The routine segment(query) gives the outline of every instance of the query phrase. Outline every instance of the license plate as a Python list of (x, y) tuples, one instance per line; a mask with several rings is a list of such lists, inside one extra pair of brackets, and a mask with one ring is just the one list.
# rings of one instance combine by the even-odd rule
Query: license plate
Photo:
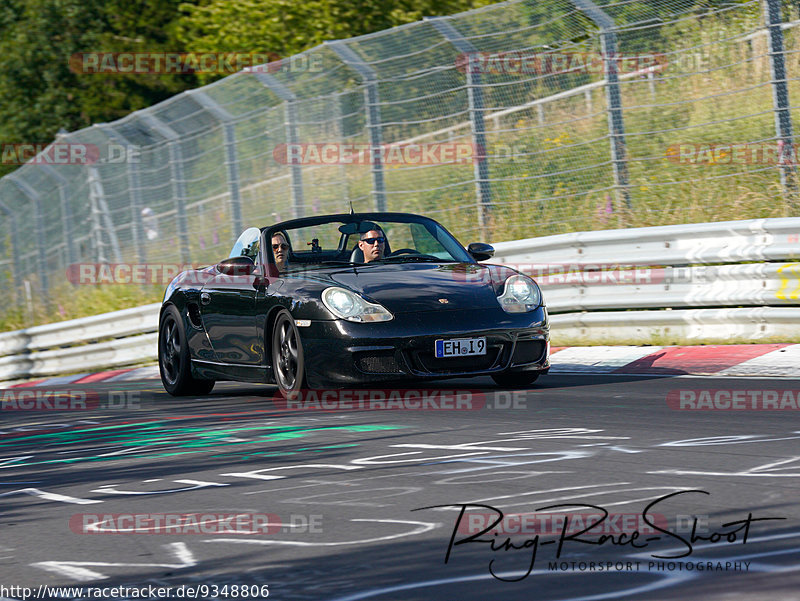
[(441, 339), (435, 341), (435, 357), (440, 358), (482, 355), (486, 355), (486, 339), (483, 337), (479, 338), (455, 339), (445, 340)]

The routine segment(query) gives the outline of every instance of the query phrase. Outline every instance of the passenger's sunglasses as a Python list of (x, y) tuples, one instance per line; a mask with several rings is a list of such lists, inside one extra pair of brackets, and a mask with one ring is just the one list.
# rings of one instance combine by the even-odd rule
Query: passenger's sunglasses
[(289, 245), (285, 243), (282, 243), (278, 244), (272, 244), (272, 248), (273, 250), (277, 250), (281, 249), (286, 250), (289, 248)]
[(370, 245), (372, 245), (375, 243), (384, 244), (386, 240), (386, 238), (384, 237), (373, 237), (369, 238), (364, 238), (360, 240)]

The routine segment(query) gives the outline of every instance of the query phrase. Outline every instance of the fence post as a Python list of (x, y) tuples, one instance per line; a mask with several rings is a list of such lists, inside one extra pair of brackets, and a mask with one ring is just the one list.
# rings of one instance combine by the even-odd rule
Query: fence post
[(77, 254), (73, 237), (73, 218), (68, 199), (66, 188), (68, 182), (66, 178), (50, 165), (42, 163), (41, 168), (58, 182), (58, 188), (62, 219), (62, 233), (67, 251), (67, 264), (69, 265), (77, 263)]
[(17, 215), (4, 203), (0, 200), (0, 210), (6, 214), (10, 220), (11, 224), (11, 230), (10, 232), (11, 240), (14, 284), (17, 290), (17, 299), (22, 298), (22, 285), (23, 275), (19, 252), (18, 227)]
[(43, 294), (46, 304), (50, 305), (49, 292), (49, 285), (47, 273), (46, 241), (45, 234), (44, 219), (42, 213), (41, 200), (40, 196), (33, 187), (18, 177), (16, 173), (11, 173), (6, 176), (33, 204), (36, 235), (36, 244), (38, 252), (38, 273)]
[[(330, 96), (331, 110), (331, 119), (334, 123), (334, 129), (339, 142), (343, 144), (345, 139), (344, 130), (344, 119), (342, 115), (340, 94), (333, 94)], [(344, 204), (341, 206), (349, 207), (350, 197), (350, 193), (349, 182), (347, 178), (347, 172), (346, 165), (340, 161), (339, 172), (341, 178), (343, 190), (343, 198)]]
[(237, 144), (234, 121), (232, 115), (201, 89), (187, 91), (188, 96), (210, 112), (216, 119), (222, 123), (223, 128), (226, 157), (227, 180), (231, 199), (231, 209), (233, 230), (231, 243), (244, 231), (242, 213), (240, 187), (240, 179), (238, 169)]
[(765, 20), (768, 33), (768, 47), (772, 85), (774, 117), (777, 141), (779, 148), (779, 170), (782, 187), (794, 210), (796, 207), (797, 188), (796, 175), (796, 160), (793, 144), (793, 130), (785, 65), (784, 42), (782, 30), (781, 5), (781, 0), (765, 0), (763, 4)]
[[(477, 51), (474, 45), (463, 37), (461, 33), (448, 21), (449, 17), (424, 18), (430, 24), (463, 55), (467, 57), (466, 66), (466, 74), (469, 110), (473, 144), (475, 149), (474, 172), (478, 205), (478, 223), (481, 240), (487, 241), (487, 223), (489, 214), (491, 210), (491, 192), (487, 154), (487, 148), (484, 117), (484, 102)], [(540, 122), (543, 117), (540, 108)]]
[[(136, 252), (138, 261), (143, 264), (147, 262), (147, 256), (144, 231), (144, 225), (142, 219), (142, 204), (138, 162), (129, 160), (127, 173), (128, 177), (128, 187), (131, 204), (132, 232), (132, 238)], [(135, 146), (130, 140), (114, 129), (112, 125), (106, 124), (95, 125), (108, 139), (127, 147)]]
[[(98, 169), (94, 166), (87, 166), (88, 173), (89, 195), (92, 214), (92, 221), (97, 233), (97, 243), (98, 247), (106, 246), (102, 238), (103, 229), (105, 229), (113, 257), (113, 261), (120, 264), (122, 261), (121, 251), (109, 209), (105, 199), (105, 193), (101, 178)], [(98, 262), (106, 262), (105, 256), (98, 259)], [(99, 220), (102, 220), (105, 225), (101, 226)]]
[[(287, 160), (291, 155), (288, 151), (288, 147), (297, 147), (300, 143), (298, 137), (297, 130), (296, 95), (285, 85), (272, 75), (260, 71), (250, 70), (260, 83), (267, 87), (284, 102), (285, 138), (287, 143)], [(302, 174), (302, 166), (290, 160), (293, 217), (298, 218), (304, 216), (304, 196)]]
[(627, 165), (627, 151), (618, 73), (618, 58), (617, 37), (614, 31), (615, 25), (613, 20), (590, 0), (571, 0), (573, 4), (598, 26), (601, 32), (601, 50), (604, 60), (604, 71), (606, 82), (606, 91), (608, 107), (608, 117), (615, 188), (624, 202), (627, 209), (632, 210), (629, 187), (629, 179)]
[(170, 162), (173, 196), (176, 203), (177, 215), (177, 226), (180, 243), (181, 260), (185, 264), (191, 264), (190, 240), (188, 230), (188, 222), (185, 205), (186, 197), (182, 150), (180, 146), (180, 136), (173, 129), (153, 115), (145, 112), (139, 112), (141, 119), (150, 127), (156, 131), (163, 137), (168, 140), (168, 150), (170, 158)]
[(381, 118), (380, 113), (378, 83), (375, 71), (368, 65), (342, 40), (323, 42), (334, 51), (344, 63), (356, 71), (361, 77), (365, 87), (366, 123), (370, 138), (371, 154), (371, 167), (373, 183), (374, 206), (376, 211), (383, 212), (387, 210), (385, 182), (383, 161), (381, 156), (382, 144)]

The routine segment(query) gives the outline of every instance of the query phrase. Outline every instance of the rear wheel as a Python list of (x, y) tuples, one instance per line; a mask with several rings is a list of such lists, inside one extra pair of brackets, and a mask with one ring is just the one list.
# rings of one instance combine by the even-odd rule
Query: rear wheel
[(271, 350), (272, 358), (272, 365), (276, 383), (282, 395), (287, 396), (306, 386), (304, 359), (303, 349), (298, 330), (291, 315), (288, 311), (283, 310), (277, 315), (273, 327)]
[(534, 383), (539, 377), (539, 372), (509, 372), (499, 374), (491, 375), (496, 384), (502, 387), (516, 387), (525, 386)]
[(162, 382), (167, 392), (174, 396), (204, 395), (209, 393), (215, 385), (215, 381), (194, 378), (191, 373), (191, 366), (188, 348), (188, 343), (180, 313), (174, 305), (170, 305), (164, 311), (160, 320), (158, 345), (159, 367)]

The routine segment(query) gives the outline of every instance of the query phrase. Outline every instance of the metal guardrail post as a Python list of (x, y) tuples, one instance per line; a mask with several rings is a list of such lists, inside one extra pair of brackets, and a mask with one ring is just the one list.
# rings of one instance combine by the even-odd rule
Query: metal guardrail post
[(237, 144), (234, 120), (232, 115), (201, 89), (187, 91), (187, 95), (207, 110), (222, 123), (223, 129), (226, 158), (227, 181), (231, 199), (231, 210), (233, 231), (231, 243), (235, 240), (244, 229), (240, 188), (240, 179), (238, 167)]
[(183, 154), (180, 145), (180, 135), (158, 118), (146, 112), (139, 112), (138, 114), (144, 123), (168, 140), (168, 149), (170, 157), (170, 162), (173, 196), (176, 203), (177, 215), (177, 226), (180, 243), (181, 260), (185, 264), (191, 264), (190, 239), (188, 229), (188, 222), (185, 205), (186, 199), (185, 179), (183, 169)]
[(365, 85), (366, 122), (370, 137), (371, 155), (371, 167), (373, 182), (374, 207), (377, 212), (387, 211), (386, 193), (383, 160), (381, 156), (382, 144), (381, 118), (380, 113), (378, 83), (375, 71), (369, 66), (342, 40), (323, 42), (334, 51), (342, 61), (357, 72), (361, 77)]
[(19, 256), (18, 223), (17, 216), (7, 205), (0, 201), (0, 210), (7, 215), (11, 223), (11, 228), (10, 232), (12, 251), (13, 274), (15, 286), (17, 290), (18, 298), (21, 298), (23, 286), (22, 282), (23, 278), (23, 274)]
[(779, 147), (779, 168), (782, 187), (793, 208), (796, 209), (797, 183), (796, 158), (793, 143), (793, 127), (791, 115), (785, 63), (784, 46), (784, 40), (782, 31), (781, 0), (764, 0), (763, 4), (765, 23), (767, 30), (768, 47), (772, 84), (774, 116), (777, 140)]
[[(268, 88), (284, 102), (285, 130), (285, 138), (288, 146), (296, 147), (299, 143), (297, 129), (296, 96), (292, 91), (275, 77), (267, 73), (253, 70), (249, 72), (263, 85)], [(291, 161), (290, 165), (292, 184), (291, 183), (293, 217), (298, 218), (304, 216), (304, 195), (301, 165)], [(287, 152), (287, 160), (290, 153)]]
[[(147, 260), (144, 229), (142, 217), (142, 205), (140, 180), (138, 163), (133, 161), (127, 161), (128, 188), (131, 205), (132, 229), (132, 239), (136, 252), (138, 261), (144, 264)], [(130, 147), (136, 146), (131, 141), (108, 124), (95, 125), (108, 139), (125, 146)]]
[(67, 263), (71, 265), (77, 263), (77, 252), (75, 246), (73, 227), (73, 216), (69, 204), (66, 188), (68, 183), (66, 178), (50, 165), (42, 163), (40, 166), (49, 175), (58, 182), (59, 197), (62, 217), (62, 235), (64, 239), (67, 251)]
[(22, 193), (33, 203), (36, 234), (36, 244), (38, 251), (38, 273), (45, 302), (49, 305), (49, 285), (47, 273), (46, 241), (45, 234), (44, 219), (42, 214), (41, 199), (37, 191), (31, 186), (19, 178), (14, 172), (5, 177), (19, 188)]
[(467, 57), (466, 74), (469, 110), (473, 144), (475, 149), (474, 173), (478, 203), (478, 223), (481, 239), (486, 242), (487, 236), (487, 219), (491, 209), (491, 188), (487, 156), (487, 148), (484, 117), (484, 101), (478, 60), (477, 50), (473, 44), (467, 40), (463, 36), (449, 21), (449, 17), (424, 18), (460, 52)]
[(624, 202), (627, 209), (632, 210), (629, 187), (629, 178), (627, 164), (627, 150), (618, 73), (618, 57), (617, 37), (614, 31), (615, 23), (609, 16), (590, 0), (571, 0), (573, 4), (598, 26), (601, 32), (601, 49), (604, 60), (605, 78), (607, 82), (606, 89), (608, 108), (608, 117), (615, 188)]

